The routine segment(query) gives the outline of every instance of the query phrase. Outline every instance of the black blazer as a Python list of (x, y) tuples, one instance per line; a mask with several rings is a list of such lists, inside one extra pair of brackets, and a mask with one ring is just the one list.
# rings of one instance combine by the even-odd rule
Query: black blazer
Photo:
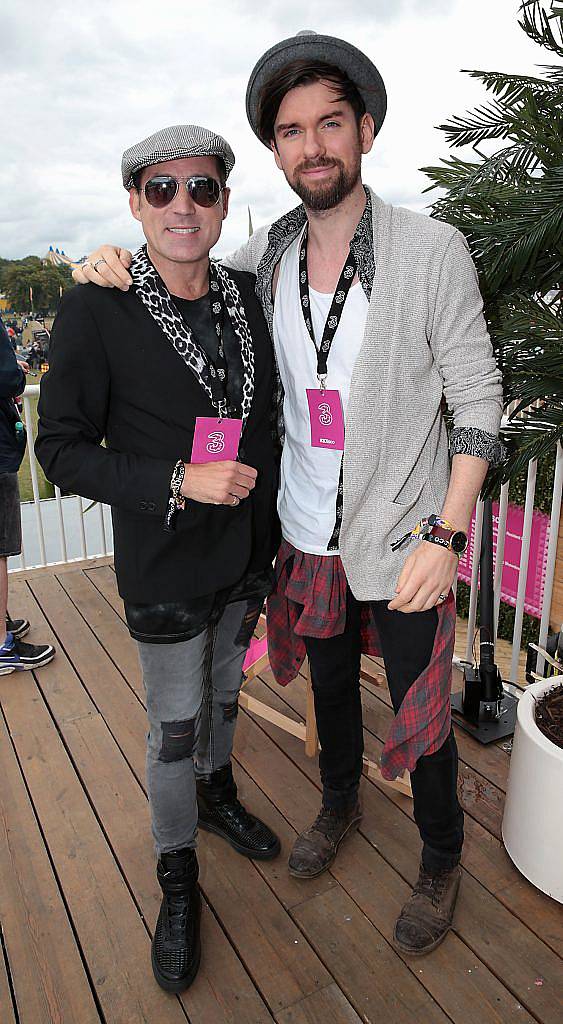
[(258, 482), (249, 499), (232, 508), (187, 501), (185, 511), (177, 513), (173, 533), (164, 528), (171, 473), (178, 458), (189, 462), (196, 417), (216, 415), (206, 393), (133, 291), (125, 293), (89, 285), (72, 288), (65, 294), (51, 334), (50, 367), (42, 381), (36, 454), (48, 478), (62, 489), (112, 505), (116, 570), (120, 593), (125, 601), (147, 604), (187, 600), (233, 585), (247, 572), (260, 571), (270, 566), (278, 539), (275, 509), (277, 474), (271, 431), (273, 360), (270, 336), (254, 290), (253, 275), (228, 270), (238, 286), (253, 340), (255, 359), (255, 389), (252, 407), (241, 441), (240, 460), (258, 469)]

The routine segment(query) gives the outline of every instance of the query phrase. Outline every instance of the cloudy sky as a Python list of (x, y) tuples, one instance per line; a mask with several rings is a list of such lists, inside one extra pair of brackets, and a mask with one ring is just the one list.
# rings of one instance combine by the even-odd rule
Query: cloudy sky
[(76, 259), (106, 240), (136, 248), (141, 242), (140, 228), (130, 215), (119, 175), (122, 150), (164, 126), (184, 122), (200, 123), (226, 136), (238, 159), (231, 179), (231, 209), (217, 252), (228, 252), (246, 239), (249, 203), (255, 227), (268, 222), (296, 202), (268, 151), (257, 142), (245, 119), (244, 98), (249, 72), (260, 55), (277, 41), (305, 28), (343, 37), (365, 51), (382, 72), (389, 98), (387, 120), (365, 165), (364, 177), (386, 200), (422, 210), (429, 200), (421, 194), (427, 179), (417, 170), (447, 155), (445, 140), (435, 126), (483, 101), (485, 94), (480, 84), (459, 72), (464, 68), (534, 73), (535, 64), (549, 61), (517, 25), (518, 0), (265, 0), (197, 0), (98, 0), (93, 4), (75, 0), (27, 0), (5, 7), (0, 17), (1, 65), (0, 257), (17, 258), (30, 254), (44, 255), (51, 243)]

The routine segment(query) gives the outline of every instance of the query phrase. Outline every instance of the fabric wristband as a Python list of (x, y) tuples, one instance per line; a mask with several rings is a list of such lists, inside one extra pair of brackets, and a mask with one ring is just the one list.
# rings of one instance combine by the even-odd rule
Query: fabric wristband
[(440, 543), (444, 546), (448, 546), (439, 538), (434, 537), (431, 533), (433, 527), (438, 526), (448, 530), (455, 531), (455, 527), (448, 521), (433, 513), (432, 515), (419, 521), (412, 530), (407, 533), (397, 541), (391, 544), (391, 550), (395, 551), (399, 549), (406, 543), (414, 539), (426, 540), (430, 539), (434, 542)]
[(185, 498), (180, 492), (183, 483), (185, 472), (185, 464), (182, 460), (178, 460), (174, 467), (170, 482), (170, 488), (165, 523), (165, 528), (169, 531), (173, 531), (173, 521), (177, 511), (185, 509)]

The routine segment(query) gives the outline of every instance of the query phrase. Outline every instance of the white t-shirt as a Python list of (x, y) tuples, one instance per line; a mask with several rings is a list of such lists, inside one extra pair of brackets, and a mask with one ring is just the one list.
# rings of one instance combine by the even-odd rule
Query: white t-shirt
[[(318, 388), (316, 351), (304, 321), (299, 292), (299, 251), (302, 239), (300, 235), (286, 250), (281, 260), (275, 300), (273, 328), (274, 343), (279, 370), (285, 393), (283, 410), (284, 414), (285, 438), (282, 456), (278, 507), (283, 537), (300, 551), (324, 555), (339, 553), (326, 551), (335, 527), (337, 494), (342, 452), (312, 447), (306, 388)], [(329, 355), (326, 388), (340, 391), (345, 418), (353, 369), (363, 339), (368, 303), (359, 281), (349, 290)], [(320, 344), (333, 296), (310, 289), (310, 306), (316, 344)]]

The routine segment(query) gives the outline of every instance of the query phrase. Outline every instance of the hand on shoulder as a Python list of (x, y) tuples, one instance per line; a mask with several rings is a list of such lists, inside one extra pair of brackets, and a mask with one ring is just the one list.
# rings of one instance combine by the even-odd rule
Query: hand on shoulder
[(86, 261), (79, 267), (75, 268), (72, 273), (75, 283), (80, 284), (92, 283), (105, 288), (118, 288), (126, 292), (132, 283), (132, 278), (128, 272), (132, 259), (132, 254), (128, 249), (110, 245), (102, 245), (87, 257)]

